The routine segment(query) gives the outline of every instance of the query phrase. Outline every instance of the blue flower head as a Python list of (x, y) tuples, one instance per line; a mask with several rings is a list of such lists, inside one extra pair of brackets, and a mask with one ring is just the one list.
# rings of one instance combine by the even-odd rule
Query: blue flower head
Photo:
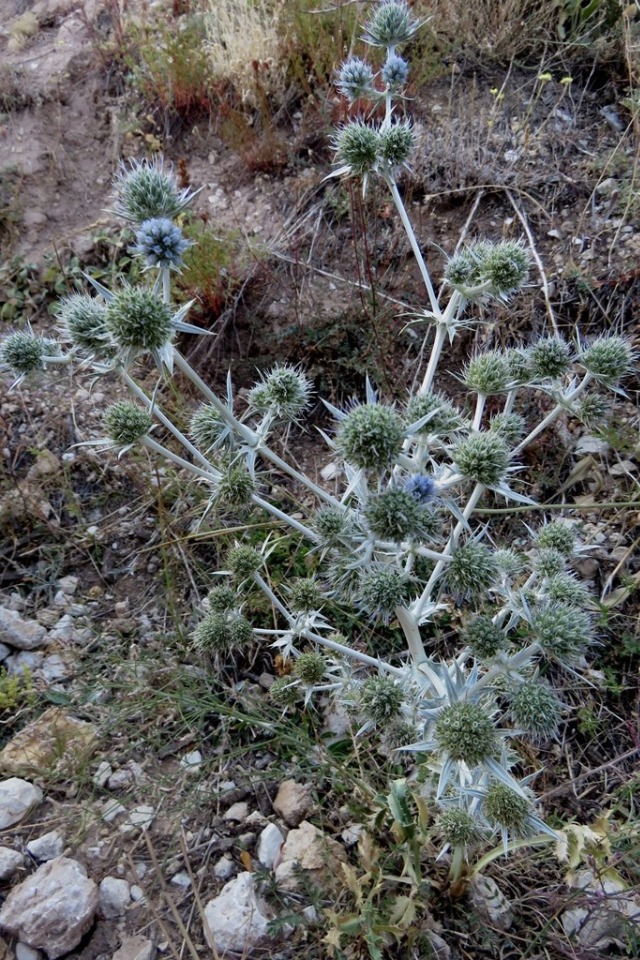
[(381, 71), (382, 78), (388, 87), (397, 89), (404, 86), (407, 82), (409, 71), (409, 65), (407, 61), (399, 55), (392, 53), (388, 57)]
[(436, 483), (431, 477), (424, 475), (416, 474), (409, 477), (405, 483), (404, 488), (405, 492), (409, 493), (421, 504), (425, 504), (433, 500), (436, 496)]
[(182, 265), (182, 255), (192, 243), (184, 238), (180, 228), (167, 218), (154, 218), (143, 221), (136, 234), (137, 243), (131, 251), (145, 257), (149, 267), (178, 268)]

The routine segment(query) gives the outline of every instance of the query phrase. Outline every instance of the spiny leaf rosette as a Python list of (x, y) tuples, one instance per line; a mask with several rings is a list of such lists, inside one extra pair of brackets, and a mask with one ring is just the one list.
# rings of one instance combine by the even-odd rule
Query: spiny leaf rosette
[[(120, 455), (137, 441), (192, 477), (207, 507), (198, 536), (212, 529), (216, 548), (226, 542), (192, 626), (192, 646), (217, 673), (228, 658), (260, 649), (260, 662), (268, 663), (268, 646), (290, 672), (271, 685), (271, 702), (283, 713), (338, 704), (358, 717), (359, 732), (380, 737), (386, 749), (409, 751), (421, 768), (416, 778), (455, 883), (471, 871), (463, 860), (490, 838), (554, 833), (535, 814), (529, 785), (533, 751), (511, 748), (515, 740), (538, 743), (556, 735), (566, 708), (555, 688), (569, 672), (573, 689), (595, 636), (593, 605), (575, 561), (585, 549), (579, 524), (554, 513), (551, 521), (535, 521), (536, 468), (527, 448), (559, 417), (609, 423), (636, 354), (620, 332), (586, 341), (545, 332), (497, 350), (506, 330), (493, 338), (495, 318), (485, 305), (510, 303), (528, 283), (532, 256), (523, 239), (487, 238), (460, 245), (433, 279), (396, 176), (410, 160), (416, 134), (411, 120), (410, 45), (420, 26), (412, 12), (418, 5), (386, 0), (369, 4), (361, 36), (367, 48), (337, 67), (337, 84), (350, 118), (333, 136), (338, 167), (331, 176), (357, 178), (364, 191), (375, 177), (375, 210), (383, 190), (407, 237), (425, 291), (406, 321), (417, 342), (404, 353), (396, 406), (366, 380), (361, 395), (340, 409), (324, 399), (332, 424), (305, 425), (314, 391), (302, 367), (280, 362), (237, 395), (230, 374), (220, 392), (212, 390), (174, 344), (175, 332), (198, 333), (184, 321), (189, 303), (172, 312), (172, 283), (187, 246), (177, 219), (194, 197), (160, 160), (122, 165), (116, 179), (116, 209), (136, 234), (135, 254), (158, 273), (147, 286), (122, 285), (113, 294), (92, 279), (98, 298), (81, 293), (62, 300), (59, 322), (67, 355), (55, 343), (24, 330), (11, 333), (0, 342), (0, 361), (13, 377), (42, 377), (60, 363), (75, 363), (93, 377), (120, 376), (132, 402), (120, 399), (105, 412), (106, 431)], [(460, 331), (486, 318), (492, 323), (474, 342), (490, 344), (456, 366)], [(138, 381), (149, 353), (163, 372), (159, 379)], [(525, 505), (524, 517), (493, 514)], [(303, 429), (308, 429), (304, 452), (296, 445)]]

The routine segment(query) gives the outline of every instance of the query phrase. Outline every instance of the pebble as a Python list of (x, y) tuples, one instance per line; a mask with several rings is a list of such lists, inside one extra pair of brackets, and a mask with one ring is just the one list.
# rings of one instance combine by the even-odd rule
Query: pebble
[(0, 640), (10, 646), (22, 650), (32, 650), (44, 646), (49, 642), (47, 629), (41, 624), (34, 620), (25, 620), (16, 612), (4, 606), (0, 606)]
[(184, 889), (190, 888), (192, 882), (189, 874), (185, 871), (181, 871), (172, 876), (170, 882), (174, 885)]
[(26, 850), (37, 860), (41, 862), (46, 862), (61, 856), (64, 850), (65, 842), (63, 835), (56, 831), (51, 831), (27, 843)]
[(143, 804), (132, 809), (128, 814), (127, 818), (119, 827), (120, 832), (125, 833), (129, 833), (138, 830), (147, 831), (155, 818), (156, 814), (155, 808), (149, 805)]
[(194, 750), (183, 756), (180, 760), (180, 766), (184, 768), (188, 772), (195, 772), (200, 769), (203, 761), (202, 753), (198, 750)]
[(264, 904), (258, 899), (253, 876), (248, 872), (243, 872), (225, 885), (219, 896), (208, 902), (203, 910), (207, 923), (204, 930), (205, 936), (212, 951), (224, 954), (231, 953), (246, 955), (256, 946), (267, 939), (269, 919)]
[(132, 900), (139, 903), (144, 902), (145, 896), (143, 889), (138, 885), (133, 884), (130, 888), (130, 894)]
[(138, 935), (124, 938), (120, 947), (112, 956), (112, 960), (151, 960), (153, 952), (153, 945), (151, 941)]
[(281, 783), (273, 804), (274, 811), (290, 826), (298, 826), (312, 810), (314, 806), (310, 786), (301, 784), (289, 778)]
[(230, 878), (236, 871), (235, 865), (232, 859), (225, 855), (220, 858), (213, 867), (213, 875), (218, 879), (225, 880)]
[(233, 804), (223, 815), (223, 820), (234, 822), (242, 822), (247, 819), (248, 811), (248, 804), (245, 802), (238, 802)]
[(20, 941), (15, 946), (14, 950), (15, 954), (15, 960), (40, 960), (42, 955), (40, 951), (33, 948), (27, 944)]
[(257, 848), (257, 857), (261, 865), (268, 869), (272, 869), (276, 860), (279, 855), (285, 839), (276, 824), (270, 823), (264, 829), (259, 836)]
[(0, 783), (0, 829), (5, 829), (16, 824), (26, 817), (35, 806), (41, 802), (43, 794), (40, 788), (25, 780), (17, 777), (12, 777)]
[(92, 777), (92, 781), (96, 786), (101, 788), (104, 787), (112, 774), (112, 766), (106, 761), (101, 761)]
[(127, 812), (126, 807), (113, 797), (104, 802), (101, 806), (102, 811), (101, 816), (102, 821), (109, 824), (119, 816)]
[(99, 908), (101, 913), (104, 918), (110, 919), (122, 916), (131, 902), (132, 897), (130, 885), (126, 880), (110, 876), (107, 876), (101, 881), (99, 889)]
[(20, 852), (8, 847), (0, 846), (0, 881), (8, 880), (17, 872), (24, 862), (24, 857)]

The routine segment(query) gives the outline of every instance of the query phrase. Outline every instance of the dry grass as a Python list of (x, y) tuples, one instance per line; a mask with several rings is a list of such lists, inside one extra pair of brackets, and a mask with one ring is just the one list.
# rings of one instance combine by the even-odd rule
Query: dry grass
[(280, 58), (281, 48), (277, 10), (263, 0), (208, 0), (207, 9), (204, 19), (206, 34), (206, 49), (212, 74), (216, 78), (231, 81), (245, 102), (250, 104), (260, 98), (258, 90), (275, 97), (284, 92), (285, 70)]

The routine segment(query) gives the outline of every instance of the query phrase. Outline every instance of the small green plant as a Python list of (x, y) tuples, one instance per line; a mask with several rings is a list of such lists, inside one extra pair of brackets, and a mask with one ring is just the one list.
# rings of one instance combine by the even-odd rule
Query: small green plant
[(4, 667), (0, 667), (0, 714), (13, 714), (21, 707), (29, 704), (33, 701), (35, 694), (31, 674), (28, 668), (23, 668), (19, 673), (9, 674)]

